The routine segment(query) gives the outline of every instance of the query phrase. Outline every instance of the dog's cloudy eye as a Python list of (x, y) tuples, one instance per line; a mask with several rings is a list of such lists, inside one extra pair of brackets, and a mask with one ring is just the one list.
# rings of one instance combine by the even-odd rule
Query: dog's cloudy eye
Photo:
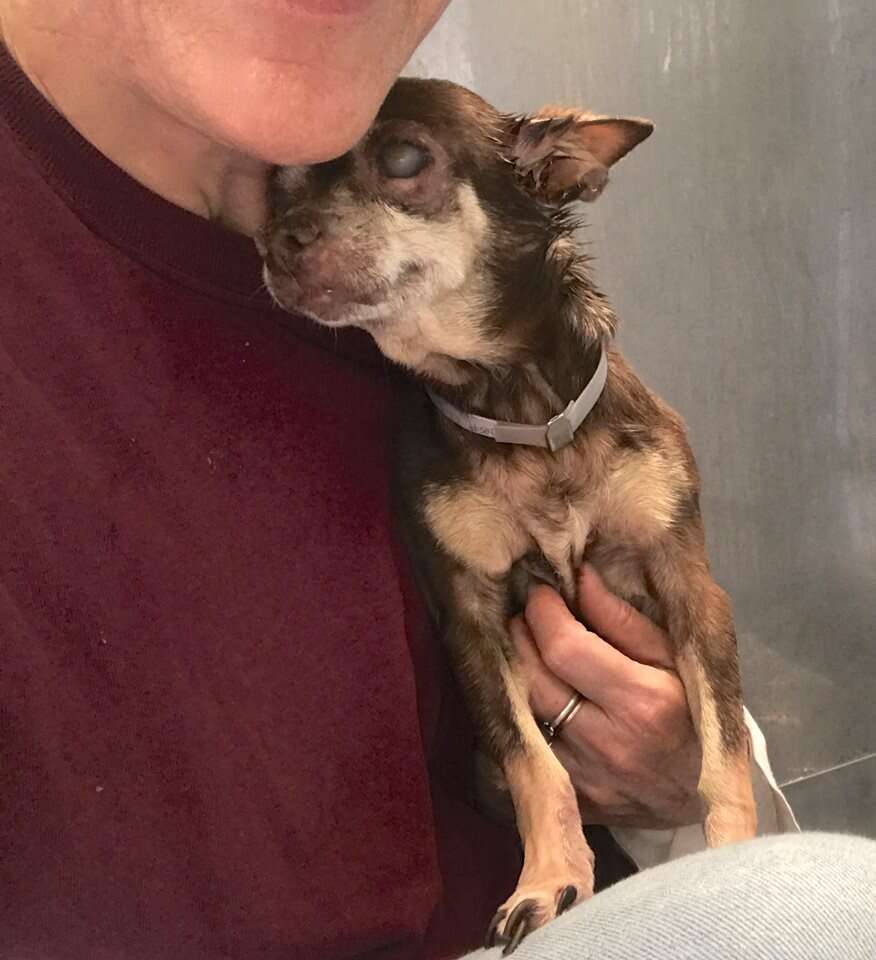
[(397, 179), (404, 179), (411, 178), (419, 174), (428, 164), (430, 157), (425, 149), (411, 142), (400, 141), (390, 143), (383, 147), (379, 158), (382, 171), (386, 177)]

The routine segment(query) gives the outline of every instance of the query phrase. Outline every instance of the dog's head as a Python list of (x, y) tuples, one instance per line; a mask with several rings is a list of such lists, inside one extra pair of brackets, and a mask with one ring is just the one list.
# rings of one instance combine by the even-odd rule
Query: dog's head
[(265, 260), (265, 283), (279, 304), (329, 326), (359, 326), (371, 333), (385, 354), (426, 374), (449, 376), (449, 364), (503, 362), (527, 339), (514, 317), (524, 322), (528, 302), (562, 301), (567, 272), (578, 262), (564, 207), (575, 200), (594, 200), (606, 186), (609, 167), (650, 134), (653, 125), (643, 120), (599, 117), (579, 111), (548, 107), (526, 118), (503, 115), (468, 90), (447, 82), (401, 79), (392, 88), (366, 138), (340, 159), (308, 167), (281, 167), (273, 172), (269, 197), (270, 217), (257, 241)]

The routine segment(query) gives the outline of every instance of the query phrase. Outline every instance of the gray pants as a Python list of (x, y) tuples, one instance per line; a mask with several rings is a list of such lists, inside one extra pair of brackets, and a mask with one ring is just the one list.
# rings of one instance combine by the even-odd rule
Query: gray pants
[[(526, 938), (513, 956), (515, 960), (729, 960), (876, 960), (876, 841), (836, 834), (812, 833), (769, 837), (689, 856), (638, 874), (606, 890)], [(472, 953), (464, 960), (493, 960), (501, 954), (499, 949)]]

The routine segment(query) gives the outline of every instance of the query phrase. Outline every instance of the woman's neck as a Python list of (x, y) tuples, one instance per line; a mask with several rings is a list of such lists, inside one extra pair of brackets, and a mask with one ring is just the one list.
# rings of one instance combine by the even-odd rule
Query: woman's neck
[(143, 92), (121, 58), (116, 57), (111, 25), (101, 3), (33, 4), (0, 0), (0, 39), (38, 90), (88, 141), (133, 178), (167, 200), (202, 217), (219, 220), (238, 232), (253, 234), (264, 218), (264, 187), (267, 165), (211, 140), (178, 118)]

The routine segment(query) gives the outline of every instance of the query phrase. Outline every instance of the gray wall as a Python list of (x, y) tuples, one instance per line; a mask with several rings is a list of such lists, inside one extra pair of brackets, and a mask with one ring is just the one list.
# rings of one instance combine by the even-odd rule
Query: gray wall
[(517, 112), (551, 101), (653, 118), (657, 133), (619, 167), (606, 194), (588, 213), (599, 273), (623, 320), (621, 343), (645, 379), (685, 415), (704, 478), (706, 520), (716, 575), (734, 597), (748, 704), (767, 734), (774, 766), (804, 824), (876, 833), (876, 343), (876, 7), (872, 0), (633, 0), (456, 1), (412, 62), (409, 72), (461, 81), (504, 109)]

